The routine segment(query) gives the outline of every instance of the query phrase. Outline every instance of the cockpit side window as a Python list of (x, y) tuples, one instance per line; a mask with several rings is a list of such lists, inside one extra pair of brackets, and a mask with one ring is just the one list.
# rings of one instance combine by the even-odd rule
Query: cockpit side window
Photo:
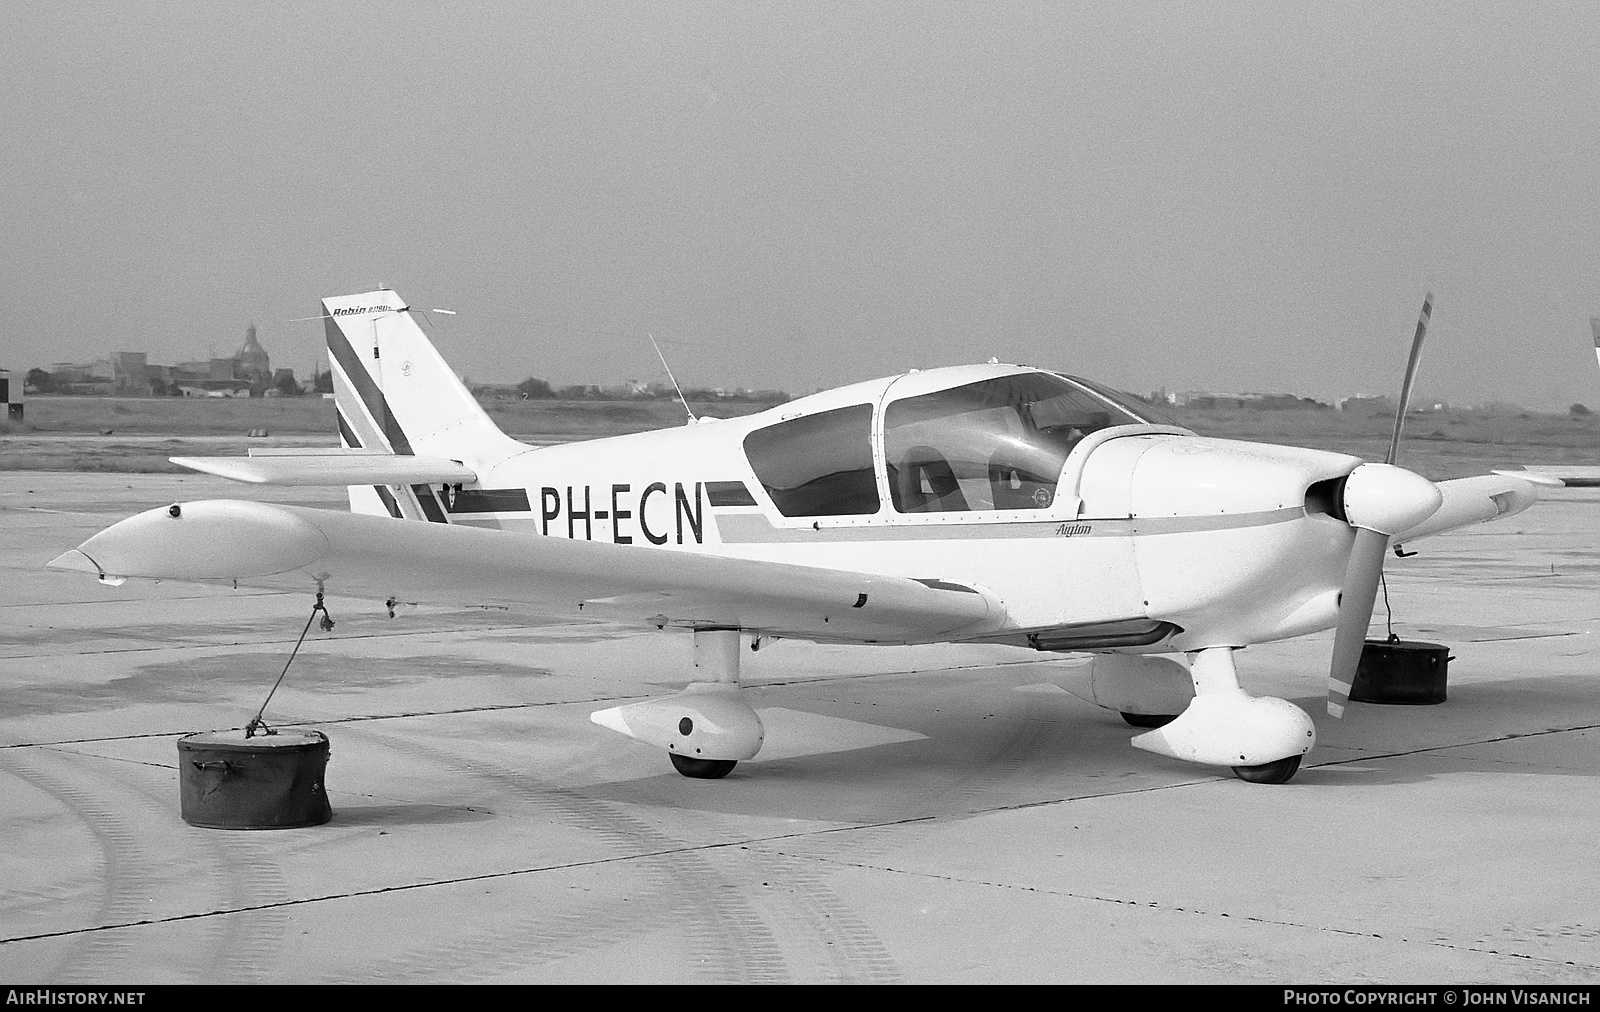
[(1104, 427), (1139, 421), (1117, 406), (1055, 376), (1043, 373), (1028, 373), (988, 380), (893, 402), (887, 408), (884, 423), (885, 453), (893, 505), (900, 513), (953, 512), (993, 509), (1046, 509), (1052, 504), (1062, 467), (1073, 446), (1088, 433)]
[(752, 469), (779, 510), (785, 517), (860, 515), (877, 513), (880, 503), (873, 468), (871, 441), (872, 404), (860, 404), (791, 419), (748, 433), (743, 446)]

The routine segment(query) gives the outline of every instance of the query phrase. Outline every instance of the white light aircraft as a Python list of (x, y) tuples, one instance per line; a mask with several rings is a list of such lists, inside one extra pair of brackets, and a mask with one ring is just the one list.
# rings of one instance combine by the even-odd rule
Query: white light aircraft
[[(1240, 647), (1336, 628), (1328, 708), (1337, 717), (1349, 694), (1389, 546), (1522, 511), (1539, 498), (1530, 480), (1502, 473), (1433, 483), (1392, 463), (1369, 463), (1345, 454), (1211, 438), (1151, 421), (1140, 404), (1090, 382), (1042, 369), (992, 363), (915, 371), (813, 394), (751, 416), (535, 449), (503, 435), (456, 377), (394, 291), (381, 290), (323, 300), (342, 449), (257, 451), (247, 458), (173, 458), (191, 468), (250, 483), (349, 485), (350, 513), (234, 500), (185, 502), (126, 518), (50, 563), (113, 582), (132, 577), (299, 589), (395, 602), (492, 605), (530, 614), (600, 618), (692, 634), (694, 660), (683, 692), (596, 712), (594, 722), (663, 749), (684, 776), (718, 778), (761, 749), (764, 727), (739, 688), (741, 644), (774, 637), (856, 644), (997, 643), (1047, 652), (1091, 652), (1090, 696), (1143, 730), (1131, 744), (1176, 759), (1230, 768), (1248, 782), (1287, 782), (1316, 740), (1312, 718), (1290, 701), (1245, 693), (1234, 668)], [(1409, 392), (1429, 308), (1425, 302), (1404, 390)]]

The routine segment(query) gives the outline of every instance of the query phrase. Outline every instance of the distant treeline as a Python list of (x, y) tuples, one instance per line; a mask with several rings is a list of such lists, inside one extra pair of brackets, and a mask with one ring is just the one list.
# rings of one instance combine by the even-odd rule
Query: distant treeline
[[(555, 387), (541, 378), (529, 377), (511, 387), (488, 385), (471, 386), (472, 393), (481, 399), (518, 397), (527, 400), (676, 400), (679, 394), (672, 386), (660, 384), (630, 384), (619, 386), (606, 386), (583, 384)], [(762, 403), (781, 403), (790, 400), (790, 395), (781, 390), (758, 390), (690, 387), (683, 390), (684, 397), (695, 402), (720, 401)]]

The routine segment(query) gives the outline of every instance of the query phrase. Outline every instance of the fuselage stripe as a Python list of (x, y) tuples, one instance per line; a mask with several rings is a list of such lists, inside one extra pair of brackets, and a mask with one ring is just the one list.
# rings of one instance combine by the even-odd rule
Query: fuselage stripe
[(1247, 528), (1289, 522), (1306, 517), (1304, 507), (1294, 507), (1247, 513), (1196, 516), (1121, 518), (1081, 518), (1070, 521), (970, 521), (958, 523), (881, 523), (816, 527), (777, 527), (763, 514), (725, 514), (718, 517), (719, 540), (728, 544), (803, 543), (898, 541), (925, 541), (1042, 538), (1096, 538), (1164, 535)]
[(705, 483), (709, 506), (717, 507), (746, 506), (756, 506), (757, 502), (745, 484), (740, 481), (714, 481)]
[(532, 512), (527, 489), (513, 489), (463, 489), (455, 494), (449, 505), (450, 513), (487, 513)]

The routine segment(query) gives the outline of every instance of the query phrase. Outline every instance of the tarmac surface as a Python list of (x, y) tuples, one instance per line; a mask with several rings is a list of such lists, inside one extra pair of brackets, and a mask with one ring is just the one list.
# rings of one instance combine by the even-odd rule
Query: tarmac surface
[(1290, 785), (1264, 786), (1129, 748), (1130, 727), (1058, 687), (1075, 659), (990, 647), (843, 648), (784, 641), (745, 657), (744, 681), (769, 730), (765, 751), (719, 782), (683, 779), (659, 752), (591, 724), (590, 711), (675, 690), (687, 679), (689, 637), (596, 624), (516, 625), (500, 612), (409, 609), (390, 620), (380, 604), (330, 599), (334, 631), (313, 631), (267, 711), (269, 723), (320, 728), (333, 742), (326, 782), (335, 816), (322, 827), (266, 831), (201, 830), (180, 819), (176, 739), (193, 731), (242, 726), (262, 703), (310, 613), (310, 597), (131, 581), (118, 589), (43, 564), (124, 515), (176, 500), (229, 497), (340, 506), (323, 491), (259, 491), (203, 476), (11, 472), (0, 503), (0, 980), (22, 984), (699, 982), (1600, 983), (1600, 492), (1572, 490), (1513, 519), (1416, 543), (1418, 557), (1388, 562), (1396, 632), (1452, 645), (1448, 702), (1432, 707), (1353, 705), (1341, 723), (1323, 714), (1330, 634), (1249, 648), (1238, 662), (1247, 690), (1291, 698), (1315, 717), (1320, 741)]

